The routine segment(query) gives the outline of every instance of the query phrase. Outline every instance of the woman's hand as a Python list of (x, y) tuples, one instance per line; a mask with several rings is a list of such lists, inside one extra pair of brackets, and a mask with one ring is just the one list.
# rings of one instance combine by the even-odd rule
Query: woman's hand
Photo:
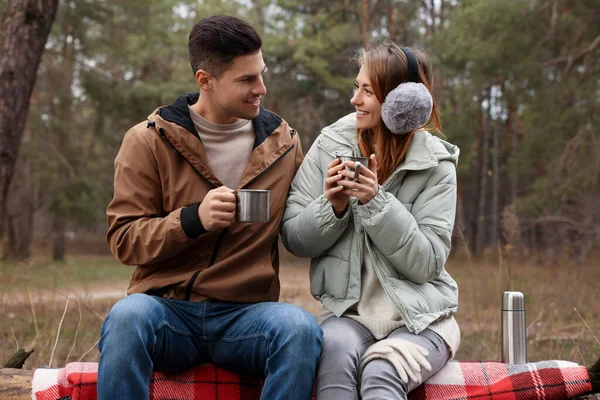
[(345, 167), (337, 157), (327, 167), (327, 177), (325, 181), (324, 194), (331, 204), (335, 214), (338, 218), (343, 215), (347, 207), (349, 200), (349, 195), (344, 192), (344, 187), (337, 184), (343, 177), (340, 173)]
[[(361, 204), (366, 204), (376, 195), (379, 190), (379, 186), (377, 176), (377, 164), (376, 157), (373, 153), (370, 157), (369, 168), (365, 166), (361, 166), (357, 182), (352, 180), (355, 174), (354, 171), (340, 170), (339, 174), (344, 178), (337, 181), (337, 185), (342, 188), (341, 193), (350, 196), (356, 197)], [(350, 161), (346, 161), (346, 166), (354, 169), (354, 163)]]

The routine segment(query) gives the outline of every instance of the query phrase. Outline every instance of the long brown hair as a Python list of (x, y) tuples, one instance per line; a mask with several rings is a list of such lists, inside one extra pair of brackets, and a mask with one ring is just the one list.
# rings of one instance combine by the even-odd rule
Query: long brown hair
[[(407, 58), (403, 51), (394, 43), (390, 41), (386, 41), (368, 49), (363, 49), (361, 54), (357, 59), (358, 64), (364, 67), (371, 82), (375, 96), (382, 104), (389, 92), (400, 84), (409, 81), (409, 71)], [(373, 128), (359, 131), (359, 146), (362, 156), (367, 157), (374, 153), (377, 157), (378, 169), (378, 180), (380, 184), (384, 183), (398, 166), (404, 161), (412, 140), (415, 131), (400, 135), (394, 134), (386, 127), (381, 119), (379, 124)], [(429, 61), (425, 52), (419, 49), (409, 48), (416, 57), (419, 69), (419, 81), (425, 85), (430, 92), (432, 91), (432, 76)], [(441, 132), (441, 123), (438, 109), (434, 100), (431, 116), (424, 126), (418, 129)]]

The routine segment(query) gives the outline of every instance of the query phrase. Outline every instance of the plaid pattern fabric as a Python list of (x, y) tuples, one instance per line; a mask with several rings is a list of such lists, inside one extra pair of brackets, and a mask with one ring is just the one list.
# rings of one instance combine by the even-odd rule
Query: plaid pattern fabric
[[(409, 394), (409, 400), (561, 400), (575, 397), (591, 390), (591, 385), (587, 369), (574, 363), (563, 361), (545, 361), (520, 365), (511, 365), (498, 362), (452, 361), (422, 385)], [(259, 400), (263, 381), (261, 378), (240, 375), (206, 364), (182, 373), (173, 375), (154, 373), (150, 385), (150, 400), (180, 399), (199, 400)], [(33, 400), (96, 400), (97, 363), (71, 363), (61, 369), (39, 369), (35, 371), (32, 383)], [(311, 400), (315, 400), (314, 391)]]
[(545, 361), (520, 365), (503, 364), (499, 362), (453, 361), (408, 395), (411, 400), (448, 400), (452, 399), (461, 400), (536, 400), (569, 399), (590, 391), (591, 385), (587, 369), (574, 363), (563, 361)]
[[(242, 375), (230, 372), (210, 364), (206, 364), (178, 374), (167, 374), (155, 372), (152, 377), (149, 390), (151, 400), (172, 399), (207, 400), (259, 400), (263, 381), (262, 378)], [(97, 400), (97, 363), (70, 363), (63, 369), (39, 369), (35, 371), (32, 383), (32, 398), (36, 400), (55, 400), (59, 399), (80, 400)]]

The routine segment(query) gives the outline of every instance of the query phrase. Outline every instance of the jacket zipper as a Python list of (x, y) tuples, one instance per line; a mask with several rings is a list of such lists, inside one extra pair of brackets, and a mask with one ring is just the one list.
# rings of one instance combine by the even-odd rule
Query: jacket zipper
[[(385, 277), (375, 265), (373, 262), (373, 268), (385, 292), (391, 297), (395, 298), (395, 305), (399, 312), (403, 321), (404, 321), (406, 326), (414, 332), (418, 329), (415, 325), (412, 320), (409, 316), (405, 306), (402, 303), (392, 288), (390, 288)], [(370, 251), (370, 247), (367, 241), (367, 251)], [(370, 252), (368, 257), (372, 258)], [(364, 235), (361, 240), (365, 240)]]
[(216, 188), (218, 188), (216, 186), (200, 173), (197, 169), (187, 158), (182, 155), (180, 151), (175, 148), (175, 147), (166, 136), (164, 133), (163, 128), (159, 128), (159, 133), (161, 137), (163, 137), (174, 151), (180, 155), (187, 163), (191, 167), (203, 178), (211, 185)]
[[(214, 263), (216, 259), (219, 248), (222, 243), (227, 232), (229, 228), (225, 228), (222, 233), (221, 233), (213, 250), (210, 261), (208, 267), (211, 267)], [(190, 279), (186, 288), (185, 301), (189, 301), (191, 297), (191, 293), (193, 285), (199, 274), (202, 270), (197, 270)], [(203, 175), (181, 154), (169, 140), (164, 133), (162, 128), (159, 128), (159, 133), (167, 142), (172, 147), (174, 151), (178, 153), (197, 173), (205, 179)], [(207, 180), (211, 185), (213, 184)]]
[(252, 179), (247, 183), (243, 186), (246, 187), (251, 183), (258, 179), (260, 176), (264, 174), (280, 160), (292, 150), (296, 147), (293, 143), (290, 148), (289, 148), (269, 166), (259, 174)]

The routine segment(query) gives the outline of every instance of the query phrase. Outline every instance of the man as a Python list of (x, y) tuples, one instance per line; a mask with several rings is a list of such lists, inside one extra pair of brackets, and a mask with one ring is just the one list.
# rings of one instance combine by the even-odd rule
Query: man
[[(179, 371), (208, 362), (239, 372), (265, 374), (263, 399), (308, 399), (312, 390), (322, 333), (312, 316), (299, 307), (278, 302), (279, 292), (277, 238), (289, 187), (303, 156), (298, 135), (280, 117), (260, 107), (262, 97), (266, 92), (262, 76), (266, 68), (261, 51), (261, 39), (253, 28), (242, 20), (228, 16), (213, 16), (196, 23), (189, 37), (189, 57), (201, 93), (179, 97), (173, 105), (159, 108), (144, 121), (127, 132), (115, 161), (114, 197), (107, 210), (109, 228), (107, 237), (112, 253), (124, 264), (137, 266), (128, 289), (129, 296), (114, 305), (101, 329), (98, 392), (99, 399), (147, 399), (152, 370)], [(267, 189), (271, 191), (271, 220), (265, 224), (240, 223), (235, 220), (236, 199), (235, 188)]]

